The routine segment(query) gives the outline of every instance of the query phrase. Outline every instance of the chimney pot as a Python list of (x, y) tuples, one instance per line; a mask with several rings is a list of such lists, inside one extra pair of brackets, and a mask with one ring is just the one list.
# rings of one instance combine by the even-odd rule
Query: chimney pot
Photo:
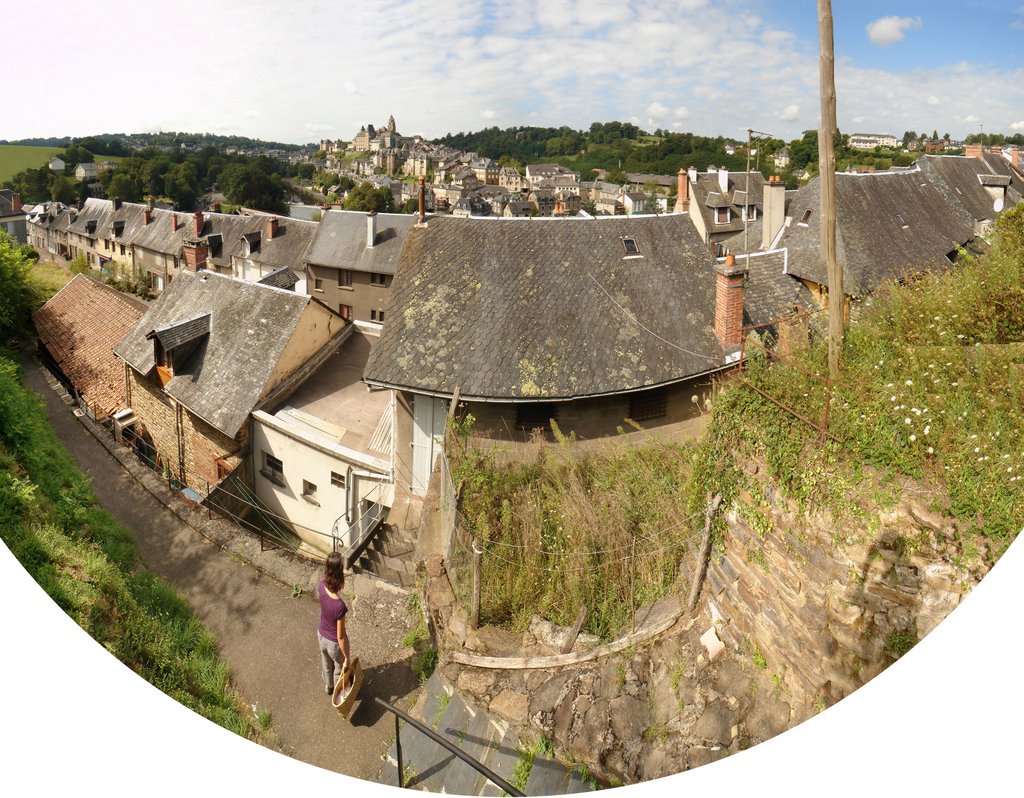
[(202, 235), (203, 228), (204, 224), (204, 217), (202, 211), (196, 211), (194, 215), (195, 219), (195, 234), (197, 237)]
[(423, 224), (425, 220), (425, 177), (420, 175), (418, 182), (418, 207), (419, 223)]
[(143, 210), (144, 227), (148, 225), (151, 221), (152, 209), (146, 205)]

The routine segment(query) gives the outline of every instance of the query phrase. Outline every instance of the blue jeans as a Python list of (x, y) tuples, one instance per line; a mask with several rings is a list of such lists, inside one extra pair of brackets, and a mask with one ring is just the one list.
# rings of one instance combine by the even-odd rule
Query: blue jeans
[(328, 689), (333, 690), (337, 680), (341, 678), (343, 657), (338, 643), (324, 638), (318, 630), (317, 635), (321, 659), (323, 680)]

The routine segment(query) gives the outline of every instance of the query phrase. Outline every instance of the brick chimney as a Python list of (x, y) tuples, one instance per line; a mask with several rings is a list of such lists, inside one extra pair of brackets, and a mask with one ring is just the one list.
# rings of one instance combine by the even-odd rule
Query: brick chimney
[(372, 248), (375, 246), (376, 236), (377, 211), (372, 210), (367, 213), (367, 239), (366, 248)]
[(716, 264), (715, 319), (715, 333), (724, 349), (732, 349), (741, 343), (742, 335), (744, 300), (744, 285), (747, 275), (746, 268), (737, 267), (735, 257), (732, 253), (728, 253), (724, 264)]
[(1018, 146), (1014, 145), (1009, 148), (1009, 161), (1013, 167), (1019, 169), (1020, 167), (1020, 151)]
[(122, 200), (118, 197), (114, 197), (112, 201), (114, 211), (119, 210), (122, 206)]
[(689, 206), (689, 176), (686, 170), (680, 168), (677, 174), (677, 200), (674, 208), (674, 212), (688, 212)]
[[(12, 208), (13, 212), (20, 212), (22, 209), (22, 201), (19, 193), (13, 193), (12, 200)], [(1014, 154), (1016, 154), (1016, 150), (1014, 150)]]
[(194, 215), (195, 221), (195, 234), (197, 237), (201, 236), (203, 232), (204, 220), (204, 216), (202, 211), (196, 211)]
[(144, 226), (148, 226), (150, 224), (152, 215), (152, 210), (149, 206), (145, 206), (143, 210), (143, 216)]
[(984, 146), (979, 143), (975, 144), (969, 144), (965, 146), (965, 156), (977, 158), (982, 158), (984, 154)]
[(425, 220), (425, 176), (420, 176), (418, 180), (418, 224), (424, 224)]
[(178, 221), (177, 214), (173, 210), (170, 216), (170, 220), (172, 231), (176, 231), (178, 228)]
[(195, 272), (205, 269), (209, 253), (208, 245), (206, 241), (198, 239), (186, 239), (183, 243), (184, 264), (183, 268), (189, 271)]
[(276, 216), (271, 216), (267, 222), (267, 231), (266, 236), (268, 241), (273, 239), (278, 234), (279, 221)]
[(763, 190), (763, 212), (761, 249), (765, 250), (769, 249), (785, 223), (785, 186), (779, 175), (772, 175)]

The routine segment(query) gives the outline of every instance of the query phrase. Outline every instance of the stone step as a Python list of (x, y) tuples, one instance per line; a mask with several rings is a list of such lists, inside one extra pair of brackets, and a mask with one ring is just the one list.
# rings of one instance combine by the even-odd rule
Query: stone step
[[(491, 719), (491, 726), (495, 728), (496, 742), (489, 753), (485, 761), (486, 766), (506, 781), (512, 783), (516, 767), (521, 757), (521, 744), (517, 735), (512, 730), (505, 730), (503, 734)], [(482, 789), (480, 794), (486, 796), (500, 796), (504, 794), (502, 790), (492, 783), (488, 781)]]
[(549, 759), (540, 754), (536, 755), (523, 792), (527, 795), (548, 795), (565, 794), (569, 785), (569, 769), (557, 759)]
[[(441, 733), (468, 755), (481, 762), (485, 760), (494, 740), (494, 731), (485, 713), (476, 713), (467, 726), (454, 727), (442, 723)], [(479, 795), (487, 782), (485, 777), (461, 759), (455, 758), (448, 767), (444, 787), (446, 793), (465, 795)]]

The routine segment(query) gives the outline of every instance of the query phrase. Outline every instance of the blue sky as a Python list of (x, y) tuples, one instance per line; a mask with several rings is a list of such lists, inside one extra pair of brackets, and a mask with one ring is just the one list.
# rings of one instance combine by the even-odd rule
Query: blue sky
[[(401, 133), (432, 137), (494, 125), (567, 125), (581, 129), (594, 121), (627, 120), (650, 130), (658, 128), (741, 138), (748, 126), (788, 139), (819, 124), (817, 3), (767, 0), (402, 0), (348, 3), (331, 0), (177, 0), (173, 3), (90, 0), (90, 17), (113, 27), (105, 45), (77, 50), (79, 61), (54, 63), (39, 45), (49, 23), (79, 8), (69, 0), (18, 5), (5, 9), (7, 29), (40, 33), (6, 38), (6, 64), (20, 64), (26, 79), (7, 84), (0, 138), (124, 131), (186, 130), (236, 134), (300, 143), (328, 137), (350, 139), (363, 123), (381, 124), (393, 113)], [(948, 131), (956, 138), (978, 130), (1024, 132), (1024, 2), (892, 2), (835, 0), (834, 5), (839, 126), (846, 132)]]

